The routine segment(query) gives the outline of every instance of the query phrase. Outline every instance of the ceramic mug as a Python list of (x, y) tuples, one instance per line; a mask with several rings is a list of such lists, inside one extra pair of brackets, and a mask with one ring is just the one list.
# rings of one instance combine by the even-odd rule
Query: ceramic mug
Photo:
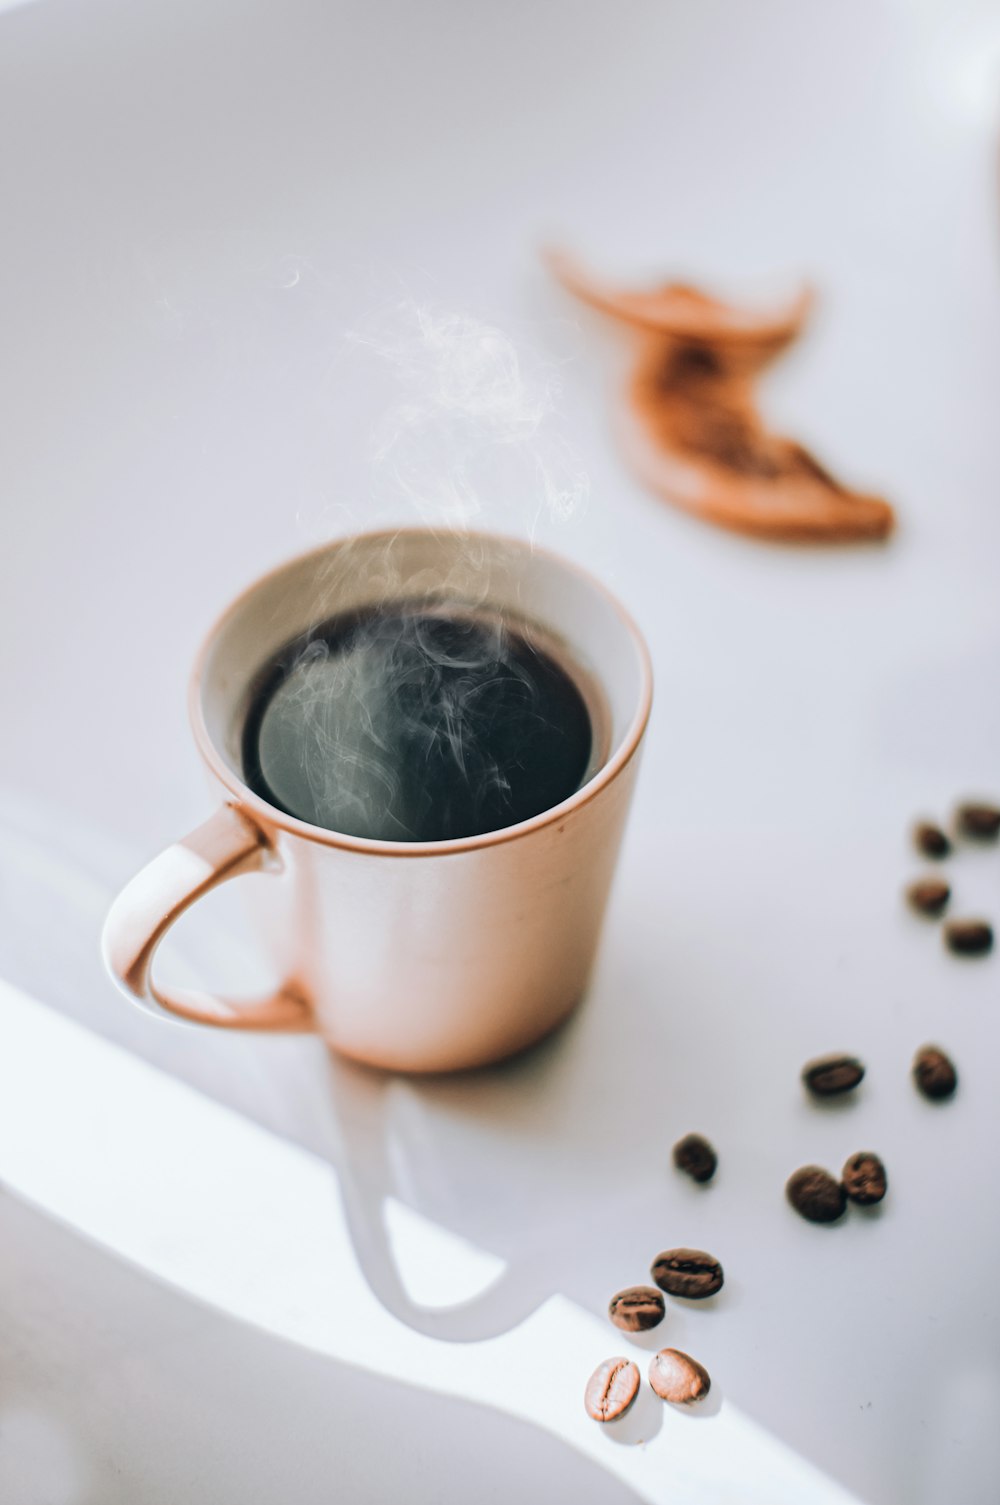
[[(221, 805), (206, 822), (144, 867), (113, 903), (103, 934), (104, 957), (115, 980), (136, 1003), (163, 1017), (232, 1028), (319, 1032), (332, 1047), (360, 1061), (399, 1071), (446, 1071), (493, 1062), (529, 1046), (557, 1026), (582, 998), (591, 969), (650, 708), (652, 679), (647, 649), (631, 618), (601, 585), (577, 567), (525, 542), (495, 536), (416, 529), (340, 539), (283, 565), (247, 589), (215, 624), (199, 655), (191, 682), (190, 711), (195, 739)], [(486, 834), (432, 842), (398, 842), (345, 835), (306, 823), (267, 803), (243, 782), (241, 738), (255, 679), (277, 652), (312, 625), (341, 613), (401, 600), (482, 608), (525, 624), (571, 672), (588, 705), (595, 737), (591, 770), (575, 794), (537, 816)], [(254, 871), (270, 875), (268, 882), (247, 886), (258, 932), (285, 981), (274, 994), (257, 1002), (162, 986), (153, 975), (154, 952), (168, 929), (192, 903), (219, 884)]]

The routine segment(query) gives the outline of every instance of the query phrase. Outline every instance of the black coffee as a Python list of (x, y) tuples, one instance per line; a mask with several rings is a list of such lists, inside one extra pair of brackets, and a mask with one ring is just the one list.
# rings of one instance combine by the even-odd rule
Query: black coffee
[(349, 835), (396, 841), (434, 841), (478, 835), (520, 822), (561, 802), (579, 788), (591, 759), (592, 726), (584, 698), (568, 673), (524, 632), (495, 618), (406, 604), (335, 617), (287, 645), (262, 671), (246, 722), (243, 748), (244, 776), (251, 787), (270, 804), (309, 823)]

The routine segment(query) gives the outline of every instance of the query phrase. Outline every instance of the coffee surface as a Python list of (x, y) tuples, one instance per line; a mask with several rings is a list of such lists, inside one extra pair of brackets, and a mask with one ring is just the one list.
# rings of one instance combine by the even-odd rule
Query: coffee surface
[(246, 782), (267, 802), (302, 820), (343, 834), (393, 841), (441, 841), (486, 833), (523, 821), (560, 803), (580, 788), (590, 761), (593, 731), (584, 698), (570, 674), (524, 630), (492, 616), (403, 604), (334, 618), (287, 645), (261, 672), (245, 725), (243, 760)]

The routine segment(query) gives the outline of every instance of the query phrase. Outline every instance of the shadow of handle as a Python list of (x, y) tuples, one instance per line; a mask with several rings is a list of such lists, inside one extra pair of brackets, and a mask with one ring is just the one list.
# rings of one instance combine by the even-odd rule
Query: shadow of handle
[(384, 1198), (375, 1207), (366, 1197), (353, 1195), (345, 1178), (343, 1189), (346, 1219), (361, 1269), (370, 1288), (387, 1311), (410, 1328), (426, 1336), (447, 1342), (475, 1342), (497, 1337), (517, 1327), (533, 1313), (551, 1293), (525, 1269), (508, 1267), (489, 1288), (472, 1300), (450, 1307), (427, 1307), (414, 1302), (405, 1289), (389, 1240), (382, 1213)]
[(385, 1223), (384, 1208), (394, 1184), (387, 1152), (385, 1101), (388, 1080), (331, 1056), (333, 1084), (332, 1105), (338, 1120), (339, 1153), (337, 1158), (345, 1218), (362, 1273), (375, 1296), (390, 1313), (413, 1330), (443, 1342), (476, 1342), (501, 1335), (518, 1326), (552, 1294), (551, 1284), (533, 1261), (507, 1267), (485, 1291), (468, 1301), (448, 1307), (429, 1307), (415, 1302), (406, 1290)]

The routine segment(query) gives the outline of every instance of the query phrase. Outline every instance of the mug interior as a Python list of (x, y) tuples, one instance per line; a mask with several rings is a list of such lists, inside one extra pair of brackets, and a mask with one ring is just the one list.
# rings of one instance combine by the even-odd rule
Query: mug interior
[[(252, 586), (229, 608), (209, 638), (196, 671), (192, 709), (197, 733), (202, 729), (229, 777), (243, 784), (242, 739), (248, 711), (262, 671), (290, 641), (334, 616), (391, 603), (425, 603), (500, 614), (525, 629), (569, 671), (584, 696), (593, 727), (593, 753), (581, 790), (638, 740), (648, 712), (651, 679), (645, 646), (634, 625), (608, 591), (579, 568), (525, 542), (495, 536), (410, 530), (358, 536), (338, 541), (286, 563)], [(273, 811), (277, 823), (302, 824)]]

